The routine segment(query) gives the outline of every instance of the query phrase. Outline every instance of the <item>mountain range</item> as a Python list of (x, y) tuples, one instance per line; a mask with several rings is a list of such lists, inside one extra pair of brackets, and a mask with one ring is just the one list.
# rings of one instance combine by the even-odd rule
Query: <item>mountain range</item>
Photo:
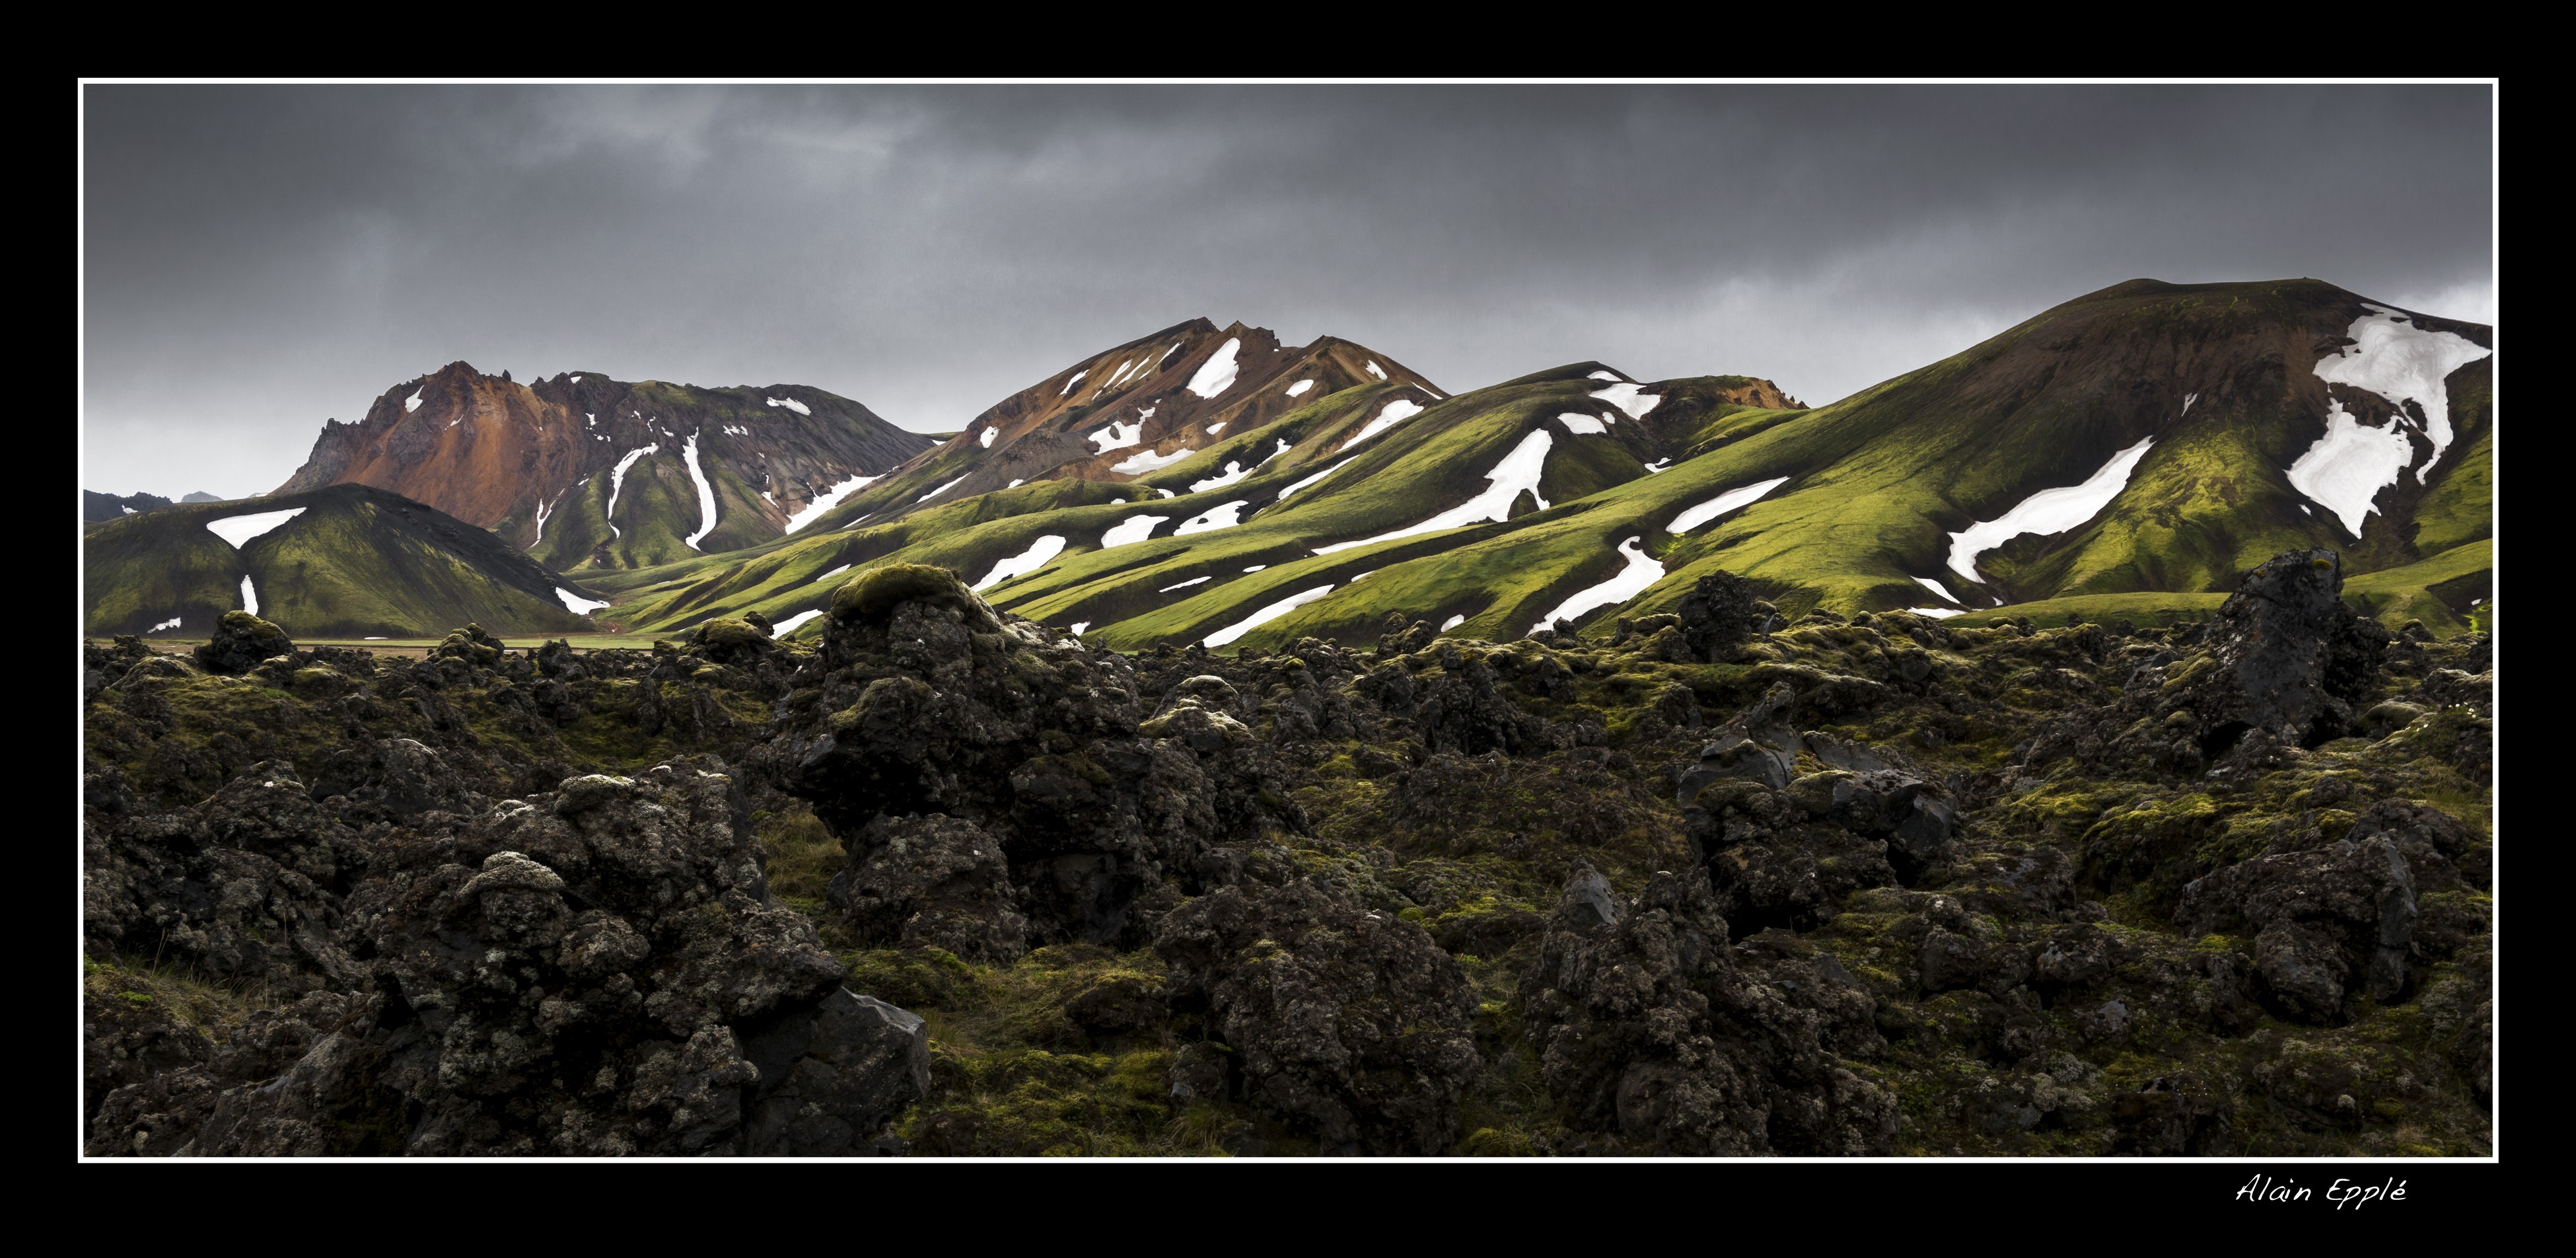
[[(896, 429), (857, 403), (808, 386), (713, 389), (567, 373), (523, 385), (457, 364), (385, 391), (359, 424), (329, 424), (282, 496), (353, 482), (389, 490), (498, 536), (513, 550), (614, 602), (597, 619), (640, 631), (681, 631), (718, 614), (757, 611), (794, 633), (852, 572), (895, 560), (954, 568), (993, 604), (1123, 650), (1194, 641), (1218, 648), (1370, 636), (1391, 616), (1493, 641), (1670, 611), (1702, 575), (1722, 569), (1752, 580), (1785, 614), (1911, 609), (1972, 625), (2001, 615), (2161, 621), (2206, 615), (2256, 563), (2287, 549), (2342, 551), (2349, 599), (2387, 620), (2451, 634), (2491, 616), (2492, 330), (2384, 305), (2316, 280), (2187, 285), (2137, 279), (2061, 304), (1949, 358), (1816, 408), (1751, 375), (1639, 380), (1608, 363), (1577, 362), (1453, 395), (1386, 353), (1333, 336), (1290, 347), (1265, 328), (1192, 319), (1074, 362), (1002, 399), (943, 441)], [(146, 614), (93, 560), (93, 627)], [(101, 578), (130, 613), (101, 618)]]

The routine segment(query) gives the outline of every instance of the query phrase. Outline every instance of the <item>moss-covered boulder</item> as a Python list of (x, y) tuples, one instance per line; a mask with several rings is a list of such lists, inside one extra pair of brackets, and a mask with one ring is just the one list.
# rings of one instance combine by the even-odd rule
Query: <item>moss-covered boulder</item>
[(248, 672), (269, 658), (294, 653), (294, 644), (281, 628), (246, 611), (226, 612), (219, 623), (211, 640), (195, 649), (195, 656), (200, 666), (211, 672), (226, 675), (239, 675)]

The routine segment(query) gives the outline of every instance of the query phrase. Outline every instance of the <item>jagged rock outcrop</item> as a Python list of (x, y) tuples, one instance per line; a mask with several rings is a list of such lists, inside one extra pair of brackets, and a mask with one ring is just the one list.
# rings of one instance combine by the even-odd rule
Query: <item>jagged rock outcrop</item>
[[(1457, 963), (1418, 925), (1369, 908), (1318, 879), (1297, 877), (1284, 851), (1211, 852), (1223, 884), (1163, 916), (1153, 946), (1168, 967), (1174, 1007), (1203, 1014), (1210, 1036), (1232, 1050), (1233, 1092), (1314, 1135), (1327, 1155), (1444, 1153), (1456, 1138), (1458, 1101), (1481, 1070), (1470, 1026), (1475, 1002)], [(1182, 1081), (1189, 1091), (1213, 1091), (1210, 1083)]]
[(198, 665), (211, 673), (237, 675), (249, 672), (267, 659), (295, 653), (294, 644), (279, 627), (244, 610), (225, 613), (209, 641), (195, 648), (194, 654)]

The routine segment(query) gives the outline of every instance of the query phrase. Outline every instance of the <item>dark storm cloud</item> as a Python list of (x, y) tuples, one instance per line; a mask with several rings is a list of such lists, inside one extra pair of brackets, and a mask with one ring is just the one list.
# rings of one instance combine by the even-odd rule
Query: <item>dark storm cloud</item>
[(2310, 275), (2401, 304), (2489, 318), (2489, 90), (2482, 87), (1336, 87), (472, 88), (92, 86), (86, 93), (88, 488), (264, 492), (294, 468), (324, 416), (354, 418), (385, 386), (457, 359), (527, 375), (577, 369), (708, 384), (812, 382), (917, 429), (944, 429), (1084, 354), (1193, 316), (1270, 326), (1297, 343), (1328, 332), (1365, 342), (1458, 390), (1589, 357), (1645, 378), (1712, 372), (1758, 373), (1817, 403), (1947, 354), (2060, 300), (2138, 275), (2185, 281)]

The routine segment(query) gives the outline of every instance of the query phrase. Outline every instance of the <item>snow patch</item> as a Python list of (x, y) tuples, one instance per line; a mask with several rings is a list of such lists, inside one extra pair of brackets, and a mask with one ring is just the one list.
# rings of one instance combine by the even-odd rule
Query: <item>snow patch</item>
[(1951, 608), (1908, 608), (1904, 610), (1913, 614), (1939, 619), (1943, 619), (1964, 614), (1964, 610)]
[(146, 632), (155, 633), (182, 627), (182, 617), (174, 617), (168, 620), (156, 623), (149, 628)]
[(1336, 588), (1330, 584), (1298, 593), (1257, 610), (1244, 620), (1208, 636), (1203, 641), (1202, 645), (1210, 649), (1233, 643), (1246, 633), (1297, 608), (1320, 599)]
[(1542, 511), (1550, 504), (1537, 494), (1545, 459), (1554, 441), (1544, 429), (1529, 434), (1487, 474), (1488, 487), (1467, 501), (1409, 527), (1373, 537), (1316, 548), (1317, 555), (1487, 521), (1509, 520), (1511, 507), (1523, 492), (1529, 492)]
[(1668, 468), (1672, 460), (1669, 456), (1663, 459), (1643, 465), (1646, 472), (1650, 474), (1658, 473)]
[(1248, 504), (1248, 500), (1235, 500), (1210, 509), (1176, 527), (1174, 537), (1238, 525), (1240, 509)]
[(612, 606), (609, 602), (585, 599), (568, 589), (559, 586), (554, 588), (554, 592), (561, 604), (570, 612), (577, 615), (586, 615)]
[(128, 515), (138, 514), (137, 510), (131, 507), (120, 506), (121, 514)]
[(1642, 551), (1642, 536), (1632, 536), (1618, 546), (1619, 553), (1627, 559), (1626, 566), (1606, 581), (1573, 594), (1531, 628), (1531, 632), (1550, 627), (1559, 620), (1576, 621), (1602, 607), (1624, 604), (1663, 577), (1665, 572), (1663, 564)]
[(2334, 514), (2356, 538), (2368, 514), (2376, 510), (2374, 498), (2380, 490), (2395, 485), (2413, 456), (2413, 446), (2395, 423), (2381, 429), (2362, 424), (2336, 399), (2330, 399), (2326, 433), (2288, 469), (2287, 476), (2293, 487)]
[(928, 492), (916, 500), (917, 503), (924, 502), (945, 492), (964, 480), (967, 476), (961, 476)]
[(423, 389), (416, 389), (414, 393), (404, 401), (404, 406), (406, 413), (416, 411), (420, 405)]
[(1239, 460), (1230, 460), (1226, 465), (1224, 472), (1211, 478), (1192, 482), (1190, 489), (1192, 493), (1202, 492), (1226, 486), (1242, 479), (1249, 474), (1250, 469), (1243, 467)]
[(612, 490), (605, 516), (612, 530), (612, 539), (622, 537), (622, 533), (614, 523), (614, 513), (622, 488), (622, 481), (630, 467), (637, 461), (658, 451), (658, 443), (644, 446), (628, 453), (612, 468)]
[(1025, 479), (1019, 479), (1015, 478), (1006, 485), (1006, 488), (1015, 488), (1026, 483)]
[(782, 639), (806, 623), (824, 614), (823, 609), (815, 609), (795, 614), (773, 624), (771, 637)]
[(1251, 573), (1261, 571), (1266, 569), (1267, 565), (1259, 564), (1246, 567), (1243, 571), (1246, 573)]
[(568, 379), (571, 384), (578, 385), (584, 377), (575, 374)]
[(1086, 631), (1092, 622), (1074, 622), (1070, 627), (1069, 632), (1077, 637)]
[(998, 434), (998, 430), (988, 425), (981, 434), (980, 441), (981, 446), (988, 449), (992, 446)]
[(1287, 388), (1284, 395), (1292, 398), (1300, 396), (1311, 389), (1315, 382), (1312, 378), (1299, 380)]
[(1211, 357), (1202, 364), (1185, 388), (1190, 392), (1204, 398), (1211, 398), (1225, 391), (1236, 381), (1239, 370), (1236, 355), (1240, 345), (1239, 338), (1229, 338)]
[(1366, 371), (1382, 381), (1389, 380), (1387, 374), (1373, 359), (1366, 363)]
[(699, 549), (699, 544), (717, 525), (717, 506), (712, 487), (702, 469), (698, 454), (698, 434), (692, 433), (683, 446), (684, 462), (696, 488), (701, 519), (697, 530), (683, 539), (693, 551)]
[(1059, 397), (1067, 396), (1072, 386), (1078, 383), (1087, 375), (1087, 369), (1075, 373), (1066, 383), (1060, 391)]
[(1161, 515), (1139, 514), (1126, 520), (1104, 532), (1099, 546), (1104, 549), (1147, 540), (1158, 526), (1175, 517)]
[(1464, 623), (1467, 618), (1464, 614), (1456, 614), (1444, 621), (1438, 631), (1445, 633), (1456, 628)]
[(811, 583), (822, 583), (851, 570), (853, 565), (844, 564), (814, 578)]
[(1667, 526), (1667, 532), (1679, 534), (1688, 532), (1729, 512), (1759, 499), (1786, 482), (1789, 477), (1782, 477), (1728, 490), (1677, 515)]
[(803, 402), (793, 399), (765, 398), (766, 404), (772, 407), (787, 409), (810, 417), (811, 413), (810, 408)]
[(1167, 455), (1158, 454), (1151, 450), (1143, 450), (1111, 466), (1110, 470), (1123, 474), (1139, 474), (1174, 465), (1197, 452), (1185, 447)]
[(2196, 401), (2199, 395), (2195, 392), (2187, 394), (2180, 415), (2187, 416), (2189, 410)]
[(1556, 417), (1570, 432), (1579, 435), (1601, 435), (1606, 433), (1607, 429), (1602, 418), (1578, 413), (1562, 413)]
[[(540, 499), (537, 504), (535, 516), (535, 537), (528, 549), (533, 550), (542, 543), (544, 528), (553, 504)], [(558, 495), (558, 503), (562, 495)]]
[(1283, 501), (1296, 492), (1320, 481), (1349, 464), (1352, 460), (1347, 459), (1289, 485), (1280, 492), (1277, 501)]
[(1612, 384), (1588, 395), (1617, 407), (1634, 419), (1640, 419), (1661, 402), (1660, 395), (1643, 393), (1640, 385), (1622, 382)]
[(836, 484), (828, 491), (810, 502), (806, 507), (789, 516), (784, 531), (791, 534), (837, 506), (852, 494), (881, 477), (861, 475), (851, 477)]
[(1613, 383), (1621, 383), (1623, 378), (1611, 371), (1604, 369), (1589, 373), (1588, 378)]
[(284, 524), (308, 508), (300, 508), (221, 518), (207, 522), (205, 528), (238, 549), (242, 548), (247, 542)]
[(241, 592), (244, 611), (256, 617), (259, 611), (258, 601), (252, 578), (245, 574), (241, 584)]
[(1025, 552), (999, 560), (983, 580), (974, 585), (972, 590), (979, 592), (1005, 581), (1034, 571), (1060, 554), (1065, 549), (1066, 537), (1059, 535), (1044, 535), (1035, 539)]
[(1133, 422), (1112, 421), (1107, 427), (1088, 435), (1086, 439), (1095, 444), (1099, 453), (1135, 445), (1140, 443), (1143, 424), (1141, 418)]
[(1166, 593), (1202, 584), (1213, 578), (1209, 576), (1196, 577), (1173, 585), (1161, 588), (1157, 593)]
[(1343, 442), (1336, 452), (1345, 451), (1389, 429), (1414, 415), (1421, 413), (1424, 408), (1409, 399), (1399, 398), (1388, 402), (1356, 435)]
[(1975, 523), (1968, 529), (1950, 535), (1952, 543), (1948, 566), (1968, 581), (1981, 581), (1974, 567), (1976, 557), (2023, 533), (2056, 534), (2081, 525), (2105, 508), (2125, 487), (2134, 468), (2152, 446), (2155, 438), (2149, 437), (2115, 454), (2103, 467), (2078, 486), (2042, 490), (2030, 496), (1995, 521)]
[(1954, 595), (1940, 582), (1931, 578), (1916, 577), (1911, 578), (1949, 603), (1962, 604), (1961, 600)]
[(2447, 409), (2447, 377), (2460, 367), (2489, 355), (2490, 351), (2454, 333), (2428, 331), (2413, 324), (2409, 317), (2384, 306), (2364, 303), (2372, 313), (2354, 321), (2346, 334), (2357, 343), (2319, 360), (2313, 369), (2318, 378), (2367, 390), (2400, 407), (2407, 401), (2416, 402), (2433, 451), (2417, 473), (2420, 485), (2455, 438)]
[(1231, 421), (1221, 421), (1214, 424), (1208, 425), (1204, 431), (1211, 437), (1220, 435)]

